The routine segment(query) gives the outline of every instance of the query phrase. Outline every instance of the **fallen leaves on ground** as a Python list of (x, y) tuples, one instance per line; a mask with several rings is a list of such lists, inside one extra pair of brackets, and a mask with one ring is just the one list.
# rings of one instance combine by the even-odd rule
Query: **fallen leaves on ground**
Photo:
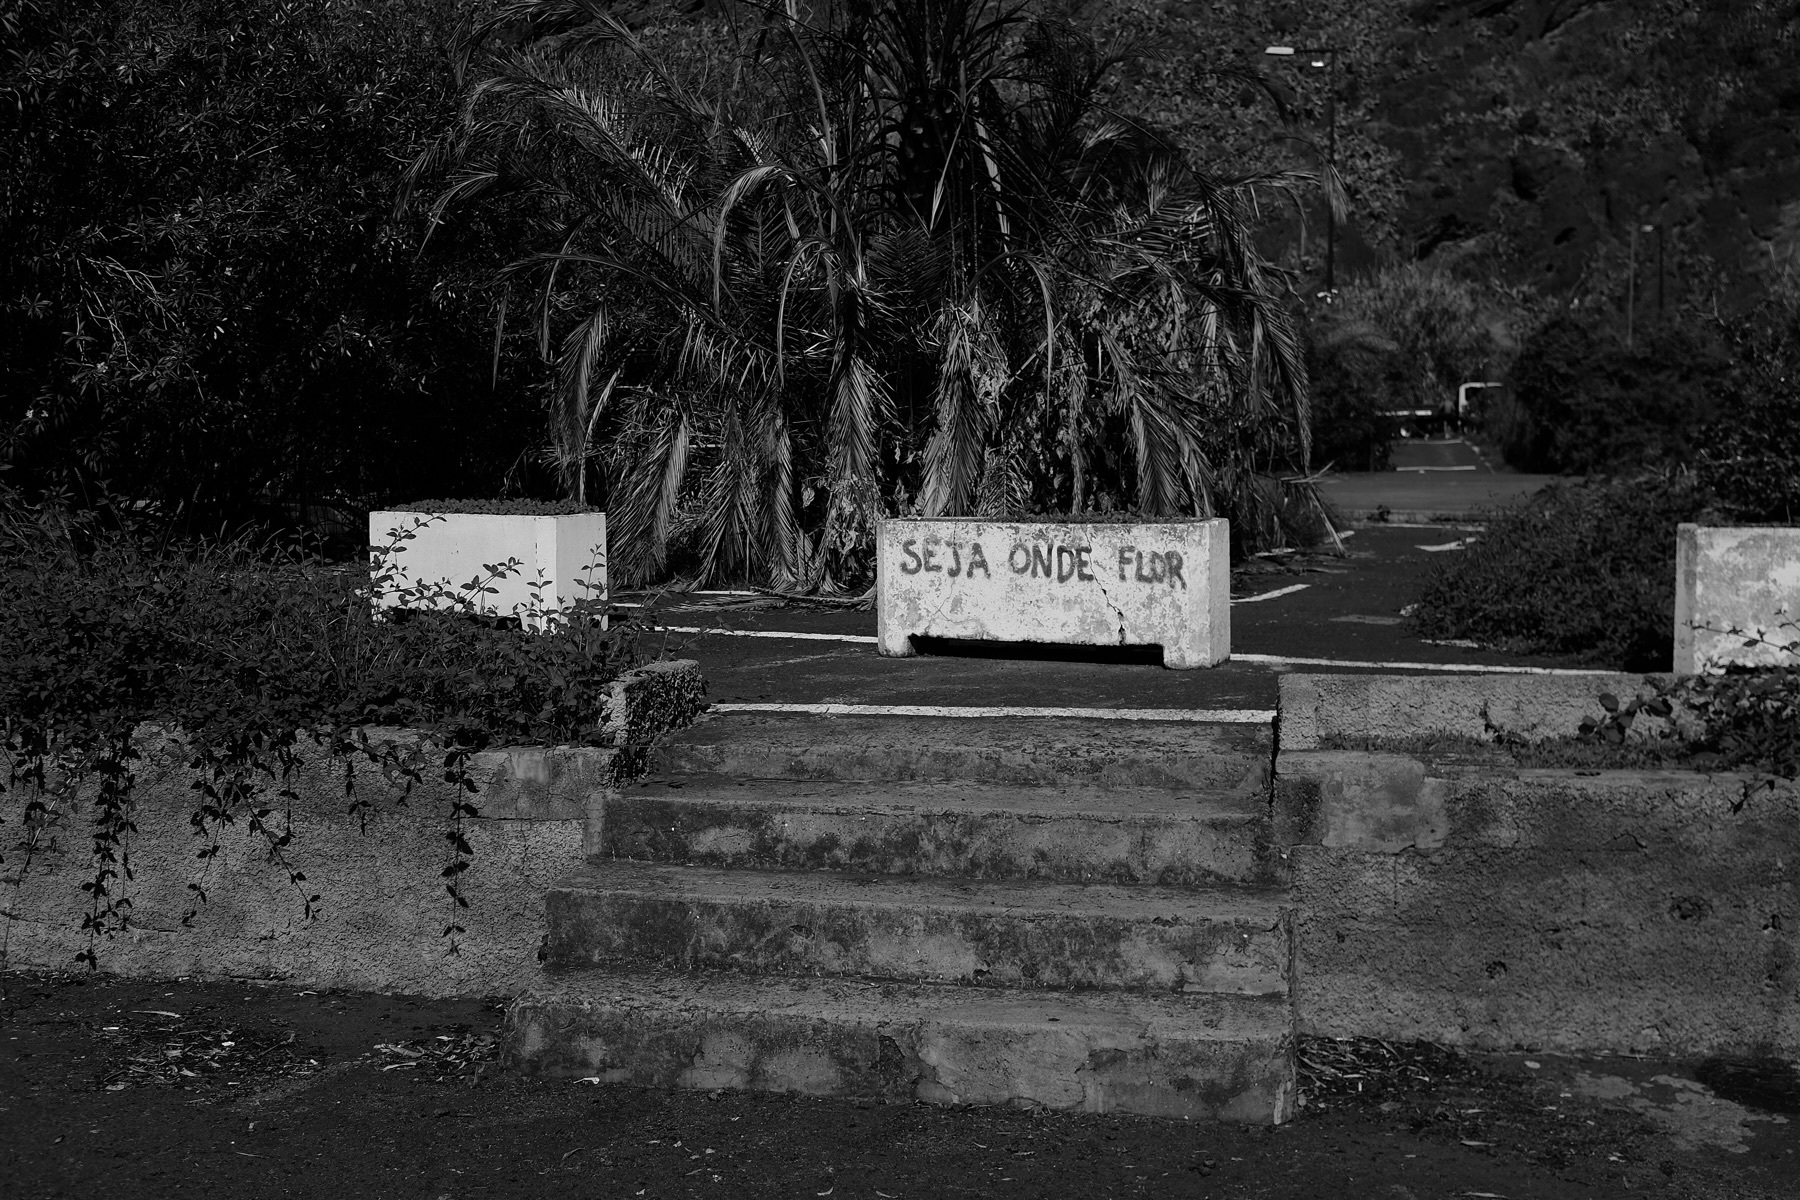
[(251, 1030), (220, 1025), (194, 1014), (189, 1016), (162, 1010), (135, 1010), (118, 1016), (119, 1024), (99, 1027), (97, 1034), (108, 1051), (95, 1085), (102, 1090), (119, 1091), (132, 1087), (156, 1085), (192, 1088), (240, 1088), (316, 1070), (318, 1064), (295, 1048), (293, 1032)]
[(1333, 1109), (1376, 1109), (1415, 1135), (1438, 1137), (1490, 1153), (1505, 1151), (1557, 1167), (1579, 1158), (1595, 1159), (1622, 1148), (1632, 1153), (1650, 1132), (1638, 1115), (1618, 1108), (1574, 1103), (1572, 1097), (1533, 1078), (1498, 1069), (1489, 1058), (1430, 1043), (1400, 1043), (1371, 1038), (1309, 1038), (1302, 1040), (1297, 1057), (1302, 1116)]
[(440, 1080), (480, 1070), (498, 1057), (498, 1039), (490, 1032), (475, 1033), (464, 1030), (455, 1033), (430, 1036), (403, 1042), (377, 1044), (372, 1049), (383, 1071), (418, 1070)]

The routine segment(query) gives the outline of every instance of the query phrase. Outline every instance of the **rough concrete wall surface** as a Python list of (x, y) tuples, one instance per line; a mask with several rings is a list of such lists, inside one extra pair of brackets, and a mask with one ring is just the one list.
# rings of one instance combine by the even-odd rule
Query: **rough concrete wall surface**
[(1676, 772), (1534, 770), (1440, 765), (1398, 754), (1285, 751), (1277, 761), (1276, 820), (1292, 840), (1297, 957), (1295, 992), (1299, 1026), (1312, 1034), (1423, 1039), (1476, 1046), (1707, 1052), (1800, 1048), (1800, 914), (1794, 865), (1800, 857), (1800, 789), (1790, 783), (1762, 787), (1746, 777)]
[[(1575, 734), (1583, 718), (1604, 716), (1598, 697), (1609, 692), (1624, 700), (1655, 695), (1655, 676), (1596, 672), (1590, 675), (1449, 675), (1439, 676), (1291, 674), (1279, 680), (1280, 737), (1284, 749), (1305, 750), (1425, 736), (1449, 736), (1488, 740), (1504, 735), (1536, 740)], [(1640, 715), (1635, 731), (1646, 737), (1662, 729), (1661, 724), (1646, 715)]]
[(978, 520), (884, 520), (878, 542), (878, 619), (880, 652), (894, 657), (912, 654), (911, 636), (1110, 645), (1159, 645), (1167, 667), (1184, 668), (1216, 665), (1230, 656), (1228, 522), (1213, 520), (1150, 524), (1013, 523)]
[(1760, 666), (1800, 664), (1800, 528), (1782, 527), (1718, 528), (1681, 523), (1677, 532), (1674, 671), (1679, 674), (1705, 673), (1733, 665)]
[[(298, 887), (267, 856), (267, 839), (250, 831), (244, 814), (220, 832), (221, 851), (209, 865), (196, 856), (206, 844), (189, 822), (197, 801), (178, 741), (164, 736), (146, 745), (134, 795), (133, 879), (121, 884), (131, 902), (131, 929), (97, 944), (100, 970), (127, 975), (280, 978), (313, 985), (429, 995), (513, 994), (539, 981), (546, 893), (585, 857), (584, 829), (589, 811), (614, 785), (617, 750), (607, 748), (515, 748), (479, 753), (469, 765), (481, 816), (464, 822), (474, 857), (461, 882), (471, 907), (456, 912), (443, 886), (450, 789), (432, 769), (402, 805), (401, 790), (367, 761), (355, 766), (355, 795), (371, 802), (361, 815), (350, 813), (342, 763), (307, 754), (293, 781), (291, 864), (307, 877)], [(28, 861), (10, 848), (0, 871), (0, 967), (68, 968), (88, 943), (80, 923), (89, 906), (80, 886), (92, 877), (85, 805), (58, 821), (48, 847)], [(652, 722), (630, 703), (641, 695), (660, 698), (666, 722), (693, 707), (674, 703), (675, 692), (697, 701), (701, 685), (695, 664), (683, 661), (627, 674), (616, 689), (622, 705), (608, 715), (647, 737)], [(181, 918), (195, 905), (188, 884), (204, 886), (207, 898), (185, 928)], [(452, 955), (443, 929), (452, 922), (466, 927)], [(404, 740), (407, 730), (370, 730), (371, 741)], [(288, 816), (271, 789), (272, 821), (280, 828)], [(319, 894), (316, 916), (308, 920), (304, 897)]]

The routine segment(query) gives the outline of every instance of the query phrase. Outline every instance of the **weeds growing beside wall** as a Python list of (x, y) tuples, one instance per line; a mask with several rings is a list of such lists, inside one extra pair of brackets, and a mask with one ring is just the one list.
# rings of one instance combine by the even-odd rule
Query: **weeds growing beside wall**
[[(90, 967), (97, 939), (129, 927), (134, 770), (149, 726), (178, 733), (197, 778), (193, 822), (201, 861), (217, 853), (220, 830), (238, 824), (265, 842), (270, 865), (284, 871), (308, 913), (317, 899), (290, 860), (292, 780), (304, 742), (344, 760), (374, 761), (407, 792), (430, 773), (453, 786), (445, 818), (443, 880), (451, 915), (444, 931), (453, 950), (464, 900), (459, 882), (472, 854), (462, 823), (480, 813), (467, 769), (470, 756), (492, 744), (600, 744), (609, 684), (633, 659), (630, 638), (604, 631), (579, 608), (539, 635), (455, 610), (374, 615), (369, 592), (385, 580), (392, 547), (378, 548), (373, 566), (345, 568), (240, 542), (164, 542), (126, 523), (15, 507), (0, 512), (0, 561), (9, 597), (0, 612), (0, 743), (8, 762), (7, 792), (0, 799), (0, 862), (9, 873), (24, 868), (53, 816), (82, 812), (89, 820), (93, 874), (87, 885)], [(365, 726), (403, 726), (423, 732), (424, 741), (407, 747), (369, 741)], [(194, 910), (205, 901), (204, 884), (190, 884)], [(370, 802), (351, 796), (352, 812)], [(475, 580), (464, 602), (488, 581)]]

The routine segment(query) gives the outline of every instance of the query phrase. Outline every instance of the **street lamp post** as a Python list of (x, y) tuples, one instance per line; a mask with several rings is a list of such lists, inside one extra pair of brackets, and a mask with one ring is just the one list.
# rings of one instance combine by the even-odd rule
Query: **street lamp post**
[(1320, 56), (1311, 60), (1311, 67), (1327, 69), (1327, 109), (1328, 137), (1326, 158), (1328, 175), (1327, 184), (1327, 251), (1325, 277), (1325, 285), (1328, 292), (1335, 291), (1335, 212), (1331, 200), (1330, 189), (1335, 178), (1336, 132), (1335, 113), (1336, 101), (1335, 70), (1337, 47), (1298, 48), (1290, 46), (1268, 46), (1264, 52), (1267, 56), (1292, 57), (1297, 55)]

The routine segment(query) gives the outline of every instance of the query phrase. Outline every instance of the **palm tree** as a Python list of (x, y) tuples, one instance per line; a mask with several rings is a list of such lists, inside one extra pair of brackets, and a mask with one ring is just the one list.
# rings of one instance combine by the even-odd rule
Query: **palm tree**
[(872, 522), (884, 512), (986, 515), (1110, 505), (1154, 515), (1267, 515), (1267, 473), (1307, 461), (1307, 392), (1285, 285), (1250, 243), (1258, 189), (1294, 187), (1300, 176), (1222, 179), (1193, 168), (1166, 137), (1104, 111), (1101, 90), (1119, 60), (1077, 29), (987, 0), (863, 0), (823, 5), (816, 14), (737, 7), (709, 53), (667, 62), (597, 0), (516, 0), (470, 35), (460, 120), (412, 170), (414, 183), (446, 174), (432, 217), (474, 197), (539, 206), (545, 240), (504, 270), (517, 287), (532, 287), (541, 346), (559, 364), (550, 406), (551, 448), (572, 493), (603, 493), (616, 533), (614, 565), (629, 577), (663, 571), (674, 528), (689, 521), (702, 575), (765, 578), (782, 587), (833, 589), (865, 575)]

